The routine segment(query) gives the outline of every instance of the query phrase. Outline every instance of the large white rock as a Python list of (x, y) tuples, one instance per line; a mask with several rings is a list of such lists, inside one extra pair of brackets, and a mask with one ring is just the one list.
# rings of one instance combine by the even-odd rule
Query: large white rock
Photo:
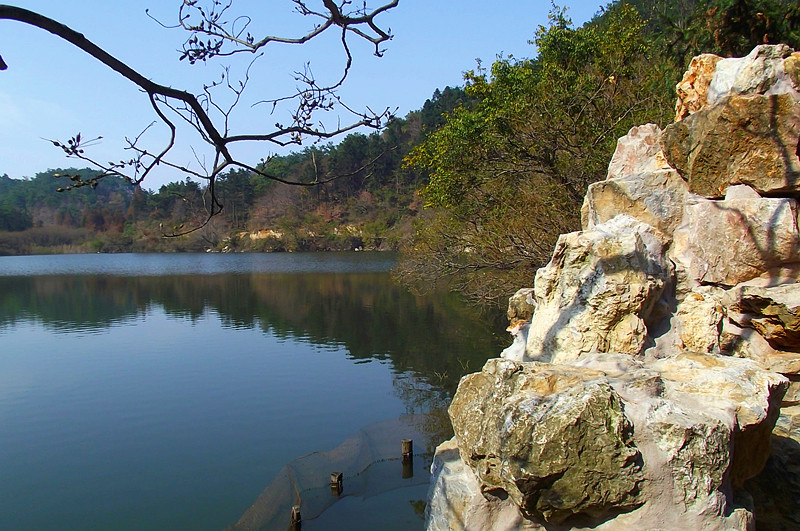
[(776, 45), (760, 45), (753, 49), (747, 56), (739, 58), (726, 58), (716, 62), (716, 66), (712, 80), (707, 90), (707, 105), (711, 106), (717, 103), (726, 96), (732, 94), (780, 94), (787, 93), (792, 94), (796, 100), (800, 99), (792, 77), (785, 72), (784, 60), (792, 55), (792, 49), (783, 43)]
[[(663, 529), (752, 529), (752, 514), (735, 506), (732, 491), (760, 472), (769, 455), (770, 434), (779, 413), (780, 400), (788, 385), (786, 378), (763, 370), (753, 361), (723, 356), (684, 354), (647, 363), (624, 354), (595, 353), (570, 364), (519, 363), (498, 359), (489, 360), (481, 372), (463, 378), (450, 409), (461, 459), (469, 466), (480, 489), (491, 500), (509, 498), (522, 507), (528, 521), (542, 525), (562, 524), (571, 529), (651, 529), (652, 522), (658, 521)], [(441, 498), (453, 499), (443, 482)]]
[(660, 140), (661, 130), (655, 123), (632, 127), (626, 135), (618, 139), (616, 148), (608, 167), (607, 178), (611, 179), (636, 174), (652, 172), (662, 170), (671, 169), (660, 147)]
[(454, 438), (437, 446), (431, 469), (431, 483), (427, 497), (425, 530), (430, 531), (472, 531), (495, 530), (499, 531), (534, 530), (544, 530), (544, 528), (523, 517), (515, 504), (508, 497), (504, 500), (494, 497), (485, 497), (481, 492), (479, 483), (473, 471), (461, 460), (457, 444)]
[(770, 269), (786, 264), (800, 261), (800, 239), (798, 233), (796, 200), (789, 198), (762, 198), (743, 185), (731, 187), (725, 200), (713, 200), (692, 196), (687, 202), (682, 223), (673, 234), (673, 244), (669, 251), (669, 255), (676, 265), (689, 290), (699, 284), (716, 284), (730, 287), (759, 276)]
[(658, 229), (664, 242), (668, 244), (674, 231), (682, 221), (684, 207), (689, 196), (687, 184), (675, 170), (667, 169), (648, 172), (630, 174), (593, 183), (588, 188), (581, 211), (583, 230), (589, 230), (608, 221), (621, 214), (627, 215)]
[(664, 242), (668, 242), (674, 229), (681, 221), (683, 210), (688, 194), (688, 185), (668, 164), (659, 144), (661, 131), (654, 123), (632, 128), (629, 133), (618, 140), (617, 147), (608, 168), (608, 176), (606, 180), (594, 183), (589, 186), (581, 211), (582, 229), (587, 230), (612, 219), (619, 214), (626, 214), (654, 227), (663, 233)]
[(559, 237), (550, 263), (535, 274), (534, 293), (537, 305), (528, 333), (526, 359), (558, 363), (575, 359), (588, 352), (623, 352), (635, 355), (642, 352), (647, 342), (647, 321), (670, 276), (669, 265), (665, 262), (662, 244), (655, 229), (628, 216), (618, 216), (590, 230), (566, 234)]

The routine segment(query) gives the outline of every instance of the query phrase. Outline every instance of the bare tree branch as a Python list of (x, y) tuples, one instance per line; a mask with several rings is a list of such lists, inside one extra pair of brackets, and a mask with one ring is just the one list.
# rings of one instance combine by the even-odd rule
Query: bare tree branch
[[(157, 20), (164, 27), (182, 28), (190, 33), (180, 58), (193, 63), (247, 51), (256, 54), (241, 80), (234, 83), (226, 66), (219, 80), (205, 86), (198, 95), (152, 81), (68, 26), (38, 13), (20, 7), (0, 4), (0, 19), (20, 22), (49, 32), (68, 42), (127, 79), (146, 93), (158, 121), (169, 129), (169, 139), (162, 148), (153, 151), (139, 146), (145, 130), (127, 143), (133, 155), (130, 159), (104, 164), (88, 156), (84, 151), (93, 141), (88, 142), (78, 134), (65, 143), (56, 140), (51, 142), (68, 156), (88, 162), (101, 170), (100, 175), (84, 182), (75, 175), (67, 189), (86, 185), (95, 186), (100, 178), (118, 174), (133, 184), (138, 184), (160, 166), (207, 180), (210, 196), (207, 221), (223, 209), (214, 192), (216, 178), (225, 168), (238, 167), (283, 183), (307, 186), (309, 183), (287, 181), (265, 172), (264, 165), (250, 164), (233, 156), (229, 147), (235, 144), (249, 142), (268, 142), (278, 146), (300, 144), (305, 138), (326, 139), (363, 126), (379, 129), (393, 114), (388, 108), (378, 114), (369, 110), (358, 112), (343, 104), (336, 92), (347, 76), (353, 61), (347, 40), (349, 34), (374, 44), (376, 56), (382, 55), (381, 44), (392, 38), (391, 32), (380, 27), (374, 20), (381, 14), (397, 6), (399, 0), (393, 0), (375, 9), (368, 8), (366, 2), (353, 9), (351, 0), (322, 0), (320, 10), (311, 9), (307, 0), (293, 0), (297, 14), (319, 19), (308, 33), (294, 37), (265, 36), (257, 39), (247, 31), (252, 21), (248, 16), (227, 17), (234, 0), (182, 0), (177, 24), (171, 27)], [(254, 62), (262, 55), (259, 50), (271, 44), (303, 44), (334, 27), (341, 31), (341, 45), (346, 59), (341, 77), (329, 85), (318, 85), (308, 65), (303, 73), (296, 73), (296, 79), (303, 87), (294, 94), (263, 101), (275, 105), (282, 101), (297, 100), (297, 108), (288, 127), (277, 123), (272, 131), (230, 134), (230, 119), (246, 88)], [(213, 164), (200, 173), (170, 161), (169, 155), (176, 144), (178, 129), (166, 112), (177, 115), (211, 148)], [(353, 117), (352, 122), (329, 131), (313, 117), (317, 111), (329, 111), (339, 106)], [(232, 101), (227, 105), (217, 104), (212, 95), (220, 87), (232, 94)], [(8, 66), (0, 57), (0, 71)], [(334, 178), (325, 177), (316, 181), (325, 182)]]

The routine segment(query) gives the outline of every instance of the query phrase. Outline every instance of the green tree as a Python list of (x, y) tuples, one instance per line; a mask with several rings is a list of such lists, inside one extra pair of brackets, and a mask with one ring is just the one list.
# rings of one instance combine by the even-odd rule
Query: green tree
[(628, 0), (648, 22), (647, 33), (663, 48), (665, 55), (681, 68), (685, 67), (693, 56), (703, 53), (713, 53), (728, 57), (747, 55), (756, 45), (784, 43), (796, 49), (800, 46), (800, 5), (794, 0)]
[(475, 299), (487, 302), (502, 299), (521, 285), (531, 285), (535, 269), (546, 263), (558, 234), (579, 228), (579, 210), (587, 185), (605, 177), (606, 166), (619, 136), (638, 123), (663, 122), (669, 118), (674, 72), (658, 68), (657, 51), (645, 37), (645, 23), (631, 5), (610, 6), (601, 19), (574, 29), (564, 10), (556, 8), (550, 15), (550, 25), (538, 29), (534, 41), (540, 53), (535, 60), (499, 59), (487, 73), (480, 68), (467, 73), (466, 93), (478, 103), (457, 108), (447, 116), (446, 125), (434, 132), (405, 159), (408, 166), (428, 172), (431, 182), (420, 191), (430, 211), (423, 219), (406, 247), (398, 274), (411, 284), (431, 286), (444, 281)]

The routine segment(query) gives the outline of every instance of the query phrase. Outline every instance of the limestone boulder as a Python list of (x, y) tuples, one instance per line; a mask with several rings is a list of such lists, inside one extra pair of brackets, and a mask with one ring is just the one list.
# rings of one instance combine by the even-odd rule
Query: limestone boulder
[[(720, 350), (723, 354), (727, 354), (756, 361), (761, 367), (774, 372), (786, 375), (800, 374), (800, 355), (796, 352), (784, 351), (773, 348), (765, 338), (752, 328), (739, 326), (730, 319), (726, 319), (724, 323), (722, 332), (720, 336)], [(735, 318), (736, 316), (731, 314), (730, 317)]]
[(534, 285), (534, 295), (537, 305), (527, 337), (526, 359), (558, 363), (575, 359), (588, 352), (622, 352), (635, 355), (641, 353), (647, 344), (647, 322), (671, 274), (670, 267), (665, 260), (663, 247), (655, 229), (628, 216), (618, 216), (590, 230), (559, 236), (551, 261), (537, 272)]
[(785, 378), (766, 371), (750, 360), (721, 356), (686, 353), (648, 363), (620, 353), (594, 353), (569, 364), (520, 363), (499, 359), (489, 360), (481, 372), (464, 377), (451, 405), (450, 413), (461, 458), (474, 472), (483, 494), (491, 499), (509, 496), (532, 522), (549, 525), (561, 522), (565, 528), (641, 529), (659, 520), (665, 529), (752, 529), (750, 512), (736, 508), (731, 492), (761, 471), (769, 455), (770, 433), (778, 416), (780, 400), (788, 384)]
[(680, 222), (684, 203), (688, 194), (688, 187), (681, 177), (668, 164), (661, 150), (659, 140), (662, 131), (654, 123), (632, 128), (628, 134), (618, 140), (617, 147), (608, 168), (607, 180), (591, 184), (585, 197), (581, 213), (583, 230), (591, 229), (623, 213), (633, 217), (656, 228), (663, 233), (665, 242), (669, 241), (673, 230)]
[(647, 173), (671, 168), (661, 150), (660, 143), (661, 130), (655, 123), (632, 127), (626, 135), (618, 139), (616, 148), (608, 167), (607, 179), (623, 177), (633, 174)]
[(436, 449), (431, 469), (431, 484), (429, 488), (425, 513), (425, 530), (431, 531), (498, 530), (498, 531), (543, 530), (540, 526), (523, 517), (516, 504), (508, 498), (484, 497), (480, 489), (480, 485), (474, 473), (461, 459), (455, 438), (440, 444)]
[(711, 353), (719, 353), (720, 336), (726, 311), (722, 304), (720, 291), (710, 287), (704, 286), (694, 290), (678, 304), (675, 315), (677, 319), (681, 348), (692, 352)]
[(522, 364), (508, 360), (494, 359), (488, 361), (481, 372), (464, 377), (450, 407), (450, 413), (462, 459), (475, 471), (484, 493), (510, 497), (527, 517), (557, 524), (578, 513), (599, 517), (614, 509), (631, 508), (644, 502), (640, 497), (641, 471), (641, 457), (632, 440), (632, 426), (625, 416), (619, 398), (601, 374), (595, 371), (564, 368), (543, 364)]
[(789, 386), (782, 402), (782, 407), (791, 407), (800, 405), (800, 375), (795, 374), (793, 375), (788, 375), (790, 382)]
[(708, 88), (711, 83), (717, 64), (722, 58), (714, 54), (703, 54), (693, 58), (681, 81), (676, 85), (677, 100), (675, 121), (681, 120), (706, 106)]
[(534, 313), (535, 307), (535, 302), (533, 298), (533, 288), (521, 288), (510, 297), (507, 312), (508, 321), (513, 324), (516, 321), (529, 321)]
[(797, 100), (797, 89), (800, 85), (796, 81), (797, 77), (791, 74), (794, 67), (793, 50), (785, 44), (756, 46), (746, 57), (722, 59), (716, 63), (713, 77), (707, 91), (706, 100), (708, 105), (714, 105), (727, 96), (733, 94), (788, 94)]
[(670, 165), (675, 168), (688, 183), (691, 192), (710, 198), (722, 198), (731, 184), (748, 184), (762, 193), (773, 194), (800, 191), (800, 163), (797, 140), (800, 135), (800, 105), (791, 94), (753, 95), (734, 94), (724, 98), (713, 106), (705, 108), (665, 128), (661, 136), (661, 147)]
[(664, 395), (670, 397), (685, 410), (715, 417), (721, 420), (730, 431), (732, 447), (729, 452), (730, 466), (727, 473), (733, 487), (739, 487), (747, 480), (760, 472), (769, 456), (769, 443), (772, 430), (778, 418), (782, 399), (789, 385), (785, 377), (762, 369), (759, 365), (748, 360), (727, 357), (684, 353), (672, 358), (663, 359), (650, 364), (649, 368), (658, 372), (664, 384)]
[(674, 231), (682, 221), (684, 206), (688, 197), (688, 186), (675, 170), (664, 169), (641, 173), (634, 173), (597, 182), (589, 186), (582, 208), (582, 226), (584, 230), (592, 229), (612, 219), (619, 214), (628, 215), (659, 230), (665, 243), (669, 242)]
[(745, 487), (752, 495), (758, 529), (777, 530), (800, 529), (800, 405), (783, 406), (771, 439), (771, 454), (762, 472), (745, 483)]
[[(800, 351), (800, 288), (800, 284), (795, 283), (767, 287), (751, 286), (738, 286), (726, 293), (731, 300), (730, 307), (738, 325), (753, 328), (774, 348), (783, 350)], [(796, 355), (800, 360), (800, 352)]]
[(784, 70), (789, 81), (795, 90), (800, 90), (800, 52), (794, 52), (788, 57), (784, 59)]
[(796, 263), (799, 259), (800, 241), (797, 224), (797, 202), (790, 198), (763, 198), (747, 187), (732, 187), (727, 198), (721, 202), (698, 197), (690, 197), (684, 210), (683, 221), (673, 234), (673, 242), (669, 254), (681, 274), (680, 278), (689, 284), (688, 289), (697, 284), (715, 284), (730, 287), (757, 277), (770, 270), (785, 264)]

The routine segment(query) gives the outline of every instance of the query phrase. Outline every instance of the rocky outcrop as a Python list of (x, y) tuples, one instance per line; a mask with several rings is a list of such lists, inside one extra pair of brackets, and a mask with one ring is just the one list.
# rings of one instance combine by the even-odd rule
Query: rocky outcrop
[(537, 272), (534, 285), (534, 297), (537, 305), (527, 338), (526, 359), (556, 363), (575, 359), (588, 352), (622, 352), (634, 355), (642, 352), (646, 346), (647, 332), (646, 322), (652, 313), (670, 274), (670, 266), (665, 260), (663, 247), (653, 228), (628, 216), (618, 216), (590, 230), (560, 235), (551, 262)]
[[(687, 103), (678, 103), (677, 122), (665, 128), (660, 144), (668, 161), (688, 183), (691, 192), (710, 198), (723, 198), (729, 185), (748, 184), (763, 193), (769, 194), (800, 191), (800, 162), (798, 158), (798, 138), (800, 134), (800, 98), (797, 72), (800, 56), (785, 45), (771, 46), (763, 45), (756, 48), (747, 57), (716, 60), (707, 55), (696, 58), (694, 81), (684, 81), (678, 85), (679, 93), (686, 92)], [(712, 80), (705, 86), (712, 64), (714, 68)], [(685, 86), (697, 87), (688, 90)]]
[(624, 413), (621, 399), (600, 372), (579, 368), (564, 368), (546, 364), (522, 364), (508, 360), (494, 359), (488, 361), (481, 372), (469, 375), (461, 383), (450, 409), (462, 459), (477, 473), (483, 492), (490, 493), (497, 491), (509, 496), (528, 517), (559, 523), (572, 515), (585, 513), (600, 517), (616, 507), (630, 507), (642, 504), (639, 487), (643, 481), (641, 455), (633, 443), (633, 428)]
[(797, 157), (797, 140), (800, 135), (800, 106), (791, 94), (754, 95), (737, 95), (724, 97), (718, 105), (701, 110), (681, 121), (666, 127), (662, 137), (662, 147), (667, 160), (688, 182), (691, 192), (710, 198), (723, 197), (731, 184), (748, 184), (768, 194), (796, 191), (800, 186), (800, 164)]
[(679, 121), (696, 112), (706, 106), (708, 89), (712, 81), (717, 64), (722, 58), (713, 54), (702, 54), (692, 59), (686, 73), (676, 87), (677, 98), (675, 122)]
[(800, 350), (800, 284), (783, 284), (776, 286), (740, 286), (730, 292), (731, 303), (730, 309), (737, 314), (736, 322), (741, 326), (746, 326), (752, 328), (765, 338), (772, 348), (787, 350)]
[[(746, 529), (736, 525), (749, 521), (743, 510), (738, 512), (726, 495), (762, 470), (769, 455), (770, 431), (778, 415), (781, 396), (788, 385), (785, 379), (761, 368), (753, 361), (688, 353), (647, 364), (625, 355), (594, 354), (569, 365), (515, 362), (501, 359), (489, 360), (481, 372), (466, 376), (462, 382), (450, 408), (462, 464), (468, 464), (470, 473), (460, 479), (461, 496), (449, 488), (447, 498), (452, 506), (481, 491), (489, 502), (479, 513), (509, 497), (520, 509), (527, 525), (548, 529), (549, 523), (580, 527), (589, 522), (607, 522), (596, 529), (646, 528), (654, 518), (671, 523), (667, 528)], [(433, 469), (438, 481), (447, 481), (441, 470)]]
[(683, 277), (687, 278), (689, 289), (697, 284), (712, 284), (730, 287), (754, 278), (773, 268), (797, 261), (800, 256), (800, 239), (797, 222), (797, 202), (792, 198), (762, 198), (751, 188), (744, 186), (736, 186), (729, 188), (727, 197), (723, 200), (711, 200), (694, 196), (684, 205), (683, 220), (673, 234), (674, 243), (669, 250), (669, 255)]
[(582, 231), (560, 236), (550, 262), (536, 273), (533, 289), (520, 290), (508, 304), (514, 343), (476, 373), (463, 377), (449, 410), (456, 437), (441, 447), (434, 461), (427, 529), (651, 529), (701, 529), (714, 530), (795, 529), (800, 523), (800, 483), (796, 479), (800, 462), (800, 234), (798, 230), (800, 107), (800, 55), (784, 46), (759, 46), (746, 58), (724, 59), (708, 55), (697, 57), (678, 87), (677, 122), (662, 131), (654, 125), (638, 126), (620, 140), (606, 179), (589, 187), (582, 210)]

